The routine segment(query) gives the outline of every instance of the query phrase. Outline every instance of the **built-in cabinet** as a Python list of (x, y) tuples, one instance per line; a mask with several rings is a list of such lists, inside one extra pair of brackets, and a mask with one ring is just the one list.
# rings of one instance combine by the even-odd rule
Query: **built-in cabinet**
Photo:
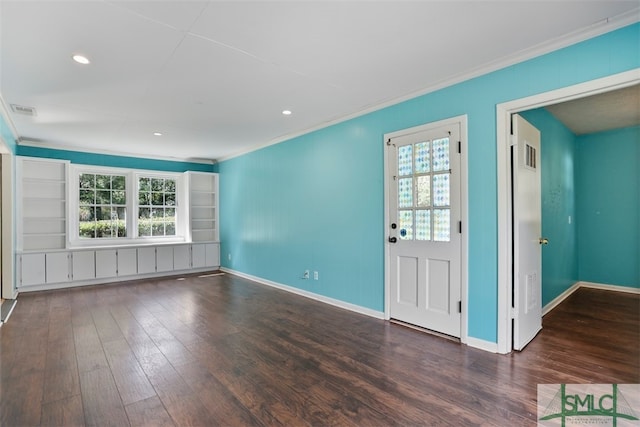
[(186, 234), (184, 243), (167, 243), (131, 245), (99, 248), (73, 247), (68, 236), (69, 218), (69, 199), (70, 165), (68, 161), (17, 156), (17, 251), (16, 255), (17, 287), (23, 290), (45, 289), (49, 287), (75, 286), (81, 284), (94, 284), (139, 278), (152, 277), (183, 272), (212, 270), (220, 267), (218, 217), (218, 173), (186, 172), (186, 192), (185, 197), (188, 214), (184, 228)]
[(67, 283), (71, 286), (81, 284), (102, 283), (120, 280), (121, 278), (134, 279), (138, 277), (150, 277), (159, 273), (202, 271), (220, 268), (219, 243), (195, 243), (190, 244), (151, 246), (117, 249), (73, 250), (59, 250), (50, 252), (26, 253), (18, 254), (16, 261), (18, 269), (18, 288), (25, 288), (45, 285)]
[(95, 250), (95, 278), (100, 279), (114, 277), (118, 276), (118, 250), (114, 249), (108, 249), (104, 250)]

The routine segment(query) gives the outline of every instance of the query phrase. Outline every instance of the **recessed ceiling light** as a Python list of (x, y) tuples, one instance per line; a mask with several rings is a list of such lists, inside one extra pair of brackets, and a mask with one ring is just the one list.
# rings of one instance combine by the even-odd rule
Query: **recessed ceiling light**
[(162, 136), (163, 134), (159, 132), (154, 132), (153, 135), (156, 136)]
[(287, 116), (292, 114), (293, 113), (289, 110), (284, 110), (283, 109), (282, 114)]
[(90, 63), (90, 60), (86, 57), (82, 55), (77, 54), (72, 57), (74, 61), (80, 64), (86, 65)]

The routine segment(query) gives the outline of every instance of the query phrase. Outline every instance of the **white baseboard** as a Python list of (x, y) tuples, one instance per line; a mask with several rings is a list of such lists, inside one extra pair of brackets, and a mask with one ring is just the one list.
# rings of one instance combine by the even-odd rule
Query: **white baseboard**
[(318, 301), (361, 314), (379, 319), (384, 320), (384, 313), (379, 311), (374, 310), (321, 295), (265, 279), (230, 269), (226, 268), (220, 268), (224, 272), (244, 278), (261, 284), (289, 292)]
[(466, 344), (471, 347), (490, 352), (494, 353), (498, 353), (498, 344), (496, 343), (483, 340), (467, 336), (466, 340)]
[(580, 288), (587, 288), (629, 293), (640, 294), (640, 288), (636, 288), (623, 286), (597, 283), (592, 282), (578, 281), (542, 308), (542, 316), (547, 314), (561, 303), (573, 293)]
[(579, 288), (581, 282), (577, 282), (572, 285), (566, 290), (551, 301), (542, 308), (542, 316), (544, 316), (561, 303)]
[(590, 282), (580, 281), (580, 287), (590, 288), (594, 289), (607, 290), (619, 292), (623, 292), (636, 294), (640, 294), (640, 288), (637, 288), (624, 286), (605, 284)]

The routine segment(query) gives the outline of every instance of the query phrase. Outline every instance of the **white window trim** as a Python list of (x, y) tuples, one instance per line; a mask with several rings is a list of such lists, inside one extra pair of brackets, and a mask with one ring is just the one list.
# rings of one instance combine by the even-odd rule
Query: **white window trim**
[[(188, 229), (189, 223), (186, 194), (188, 194), (187, 181), (183, 173), (98, 166), (71, 164), (69, 172), (68, 199), (68, 248), (76, 248), (122, 246), (138, 246), (147, 244), (178, 243), (188, 242)], [(103, 238), (81, 239), (78, 232), (79, 220), (78, 216), (79, 204), (79, 175), (84, 173), (118, 175), (125, 175), (127, 217), (126, 224), (128, 232), (128, 236), (124, 238)], [(168, 237), (139, 237), (137, 227), (138, 197), (138, 177), (165, 178), (176, 179), (176, 235)]]

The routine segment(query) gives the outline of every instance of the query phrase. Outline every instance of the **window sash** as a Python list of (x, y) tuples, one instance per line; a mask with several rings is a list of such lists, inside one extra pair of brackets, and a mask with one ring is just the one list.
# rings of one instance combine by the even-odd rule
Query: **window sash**
[[(67, 227), (70, 247), (102, 246), (113, 245), (134, 245), (142, 243), (154, 243), (184, 242), (186, 238), (186, 231), (188, 216), (182, 207), (182, 201), (186, 196), (187, 190), (184, 186), (185, 180), (183, 173), (152, 171), (129, 169), (72, 165), (69, 178), (69, 196), (68, 223)], [(112, 209), (125, 209), (116, 214), (124, 214), (124, 227), (127, 233), (126, 237), (116, 236), (106, 237), (81, 237), (80, 228), (80, 207), (96, 208), (101, 207), (108, 207)], [(84, 174), (106, 176), (124, 176), (124, 193), (125, 203), (99, 203), (96, 199), (94, 204), (84, 203), (80, 201), (80, 177)], [(140, 205), (138, 191), (140, 178), (168, 180), (175, 182), (174, 192), (166, 191), (159, 192), (162, 196), (162, 205)], [(162, 235), (143, 236), (138, 233), (139, 223), (139, 208), (149, 207), (162, 210), (163, 218), (160, 222), (163, 227)], [(167, 214), (171, 215), (175, 212), (175, 222), (165, 219)], [(175, 230), (174, 234), (167, 235), (167, 223), (169, 223), (169, 232)], [(164, 196), (168, 193), (172, 195), (168, 203)], [(115, 234), (122, 228), (122, 224), (118, 222), (118, 227)], [(91, 188), (96, 191), (107, 191), (107, 189), (102, 189)], [(111, 192), (123, 190), (111, 188)], [(106, 200), (106, 193), (102, 193), (103, 199)], [(113, 202), (113, 193), (109, 200)]]
[(137, 179), (137, 198), (138, 198), (136, 210), (137, 232), (138, 237), (175, 237), (177, 232), (176, 227), (180, 218), (177, 206), (178, 185), (177, 179), (173, 177), (159, 177), (139, 175)]

